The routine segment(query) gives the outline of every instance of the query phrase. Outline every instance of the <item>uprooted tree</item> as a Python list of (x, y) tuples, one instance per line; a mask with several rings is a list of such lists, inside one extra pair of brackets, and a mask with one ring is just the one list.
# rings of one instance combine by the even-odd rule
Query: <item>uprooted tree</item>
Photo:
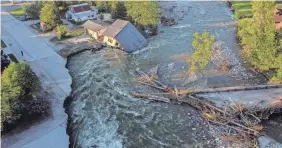
[(194, 38), (192, 43), (192, 47), (196, 50), (193, 53), (191, 58), (186, 60), (188, 61), (187, 62), (190, 66), (189, 71), (189, 75), (197, 75), (195, 74), (199, 71), (203, 71), (207, 66), (208, 65), (213, 54), (211, 47), (215, 42), (215, 37), (212, 35), (208, 35), (210, 34), (206, 31), (201, 35), (200, 33), (196, 32), (194, 34)]
[(158, 92), (154, 93), (150, 92), (144, 93), (140, 93), (132, 92), (130, 95), (134, 97), (139, 98), (163, 102), (170, 103), (183, 103), (188, 104), (192, 106), (201, 111), (201, 117), (210, 124), (216, 125), (219, 127), (219, 131), (220, 139), (227, 142), (233, 146), (231, 147), (258, 147), (258, 143), (257, 139), (261, 134), (264, 128), (261, 123), (263, 119), (268, 119), (269, 116), (275, 112), (281, 112), (282, 106), (282, 98), (278, 98), (275, 100), (267, 103), (265, 102), (260, 102), (251, 106), (246, 105), (242, 102), (233, 102), (232, 99), (226, 100), (218, 93), (219, 97), (225, 101), (220, 105), (209, 100), (201, 97), (196, 94), (198, 93), (188, 89), (179, 89), (175, 87), (173, 88), (160, 82), (156, 73), (150, 74), (143, 72), (139, 69), (137, 69), (138, 75), (135, 80), (139, 83), (153, 88)]

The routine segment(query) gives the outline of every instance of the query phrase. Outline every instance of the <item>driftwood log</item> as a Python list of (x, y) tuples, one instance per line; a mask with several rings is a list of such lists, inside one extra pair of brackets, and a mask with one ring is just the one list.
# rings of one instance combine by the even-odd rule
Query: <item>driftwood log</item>
[[(195, 97), (194, 94), (201, 93), (209, 93), (229, 91), (255, 90), (259, 89), (278, 88), (282, 87), (282, 85), (263, 85), (251, 86), (233, 87), (229, 87), (214, 89), (188, 90), (180, 90), (175, 87), (171, 88), (154, 79), (154, 77), (150, 76), (143, 72), (139, 70), (138, 72), (143, 78), (136, 80), (141, 84), (146, 85), (162, 91), (164, 93), (145, 94), (131, 93), (130, 95), (134, 97), (169, 103), (183, 103), (188, 104), (192, 106), (201, 111), (201, 116), (209, 123), (222, 126), (229, 128), (229, 133), (222, 133), (221, 139), (234, 143), (239, 142), (245, 147), (256, 147), (257, 143), (257, 137), (262, 133), (263, 127), (261, 124), (261, 119), (264, 119), (273, 113), (273, 110), (281, 110), (282, 106), (282, 97), (270, 105), (268, 109), (261, 110), (251, 109), (247, 109), (244, 105), (240, 104), (234, 104), (233, 102), (229, 102), (230, 106), (226, 106), (229, 108), (220, 108), (215, 105), (210, 101), (206, 100), (202, 98)], [(161, 95), (165, 95), (170, 97), (165, 97)]]

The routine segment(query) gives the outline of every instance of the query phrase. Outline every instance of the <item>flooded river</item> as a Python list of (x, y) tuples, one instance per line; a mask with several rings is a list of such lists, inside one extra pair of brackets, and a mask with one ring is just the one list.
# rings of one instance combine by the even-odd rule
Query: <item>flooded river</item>
[[(197, 111), (189, 106), (151, 102), (130, 97), (129, 93), (133, 91), (156, 91), (139, 85), (134, 81), (135, 71), (138, 68), (145, 71), (158, 66), (158, 72), (160, 80), (164, 83), (184, 87), (201, 87), (233, 85), (252, 84), (258, 83), (255, 75), (244, 68), (241, 64), (239, 56), (239, 47), (236, 42), (236, 33), (235, 26), (231, 11), (224, 2), (178, 2), (176, 8), (181, 12), (181, 8), (187, 8), (188, 12), (184, 15), (183, 19), (178, 21), (178, 25), (170, 27), (159, 27), (159, 35), (149, 39), (149, 45), (139, 53), (125, 55), (116, 50), (107, 49), (94, 53), (87, 51), (74, 56), (69, 61), (67, 66), (73, 79), (72, 92), (71, 99), (68, 107), (68, 111), (70, 119), (69, 124), (69, 133), (72, 137), (73, 145), (84, 148), (95, 147), (103, 148), (136, 147), (145, 147), (149, 148), (160, 147), (214, 147), (214, 139), (209, 131), (209, 127), (202, 120)], [(206, 30), (215, 36), (218, 44), (222, 47), (223, 51), (231, 62), (235, 65), (229, 74), (224, 74), (215, 70), (213, 65), (211, 64), (206, 72), (204, 77), (200, 77), (195, 81), (183, 81), (183, 79), (176, 77), (187, 72), (188, 65), (179, 58), (180, 56), (194, 52), (191, 46), (194, 31), (202, 32)]]

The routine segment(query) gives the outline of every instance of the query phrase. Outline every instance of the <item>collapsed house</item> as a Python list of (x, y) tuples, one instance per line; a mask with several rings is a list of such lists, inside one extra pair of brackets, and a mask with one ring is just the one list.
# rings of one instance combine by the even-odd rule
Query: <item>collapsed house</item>
[(100, 20), (89, 20), (85, 22), (82, 26), (83, 26), (86, 33), (87, 34), (91, 35), (91, 37), (92, 37), (96, 40), (103, 41), (103, 34), (102, 36), (103, 32), (108, 28), (106, 27), (110, 25), (111, 24), (102, 21)]
[(67, 20), (72, 20), (76, 22), (79, 22), (93, 19), (97, 19), (98, 15), (98, 9), (96, 7), (92, 6), (90, 7), (88, 3), (84, 3), (82, 4), (74, 5), (70, 6), (68, 11), (65, 14), (65, 16)]
[(93, 37), (93, 38), (106, 44), (113, 47), (122, 49), (126, 52), (133, 52), (142, 48), (147, 45), (148, 42), (140, 32), (128, 21), (117, 19), (113, 24), (109, 25), (104, 22), (98, 21), (88, 21), (85, 23), (83, 25), (87, 33)]

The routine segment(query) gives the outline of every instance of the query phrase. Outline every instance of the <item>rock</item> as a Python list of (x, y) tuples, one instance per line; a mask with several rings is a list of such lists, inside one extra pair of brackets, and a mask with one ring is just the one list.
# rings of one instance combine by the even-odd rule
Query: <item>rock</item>
[(162, 16), (161, 18), (161, 22), (163, 26), (170, 26), (178, 24), (177, 23), (174, 18), (169, 18)]
[(197, 130), (195, 129), (197, 128), (192, 128), (193, 131)]

